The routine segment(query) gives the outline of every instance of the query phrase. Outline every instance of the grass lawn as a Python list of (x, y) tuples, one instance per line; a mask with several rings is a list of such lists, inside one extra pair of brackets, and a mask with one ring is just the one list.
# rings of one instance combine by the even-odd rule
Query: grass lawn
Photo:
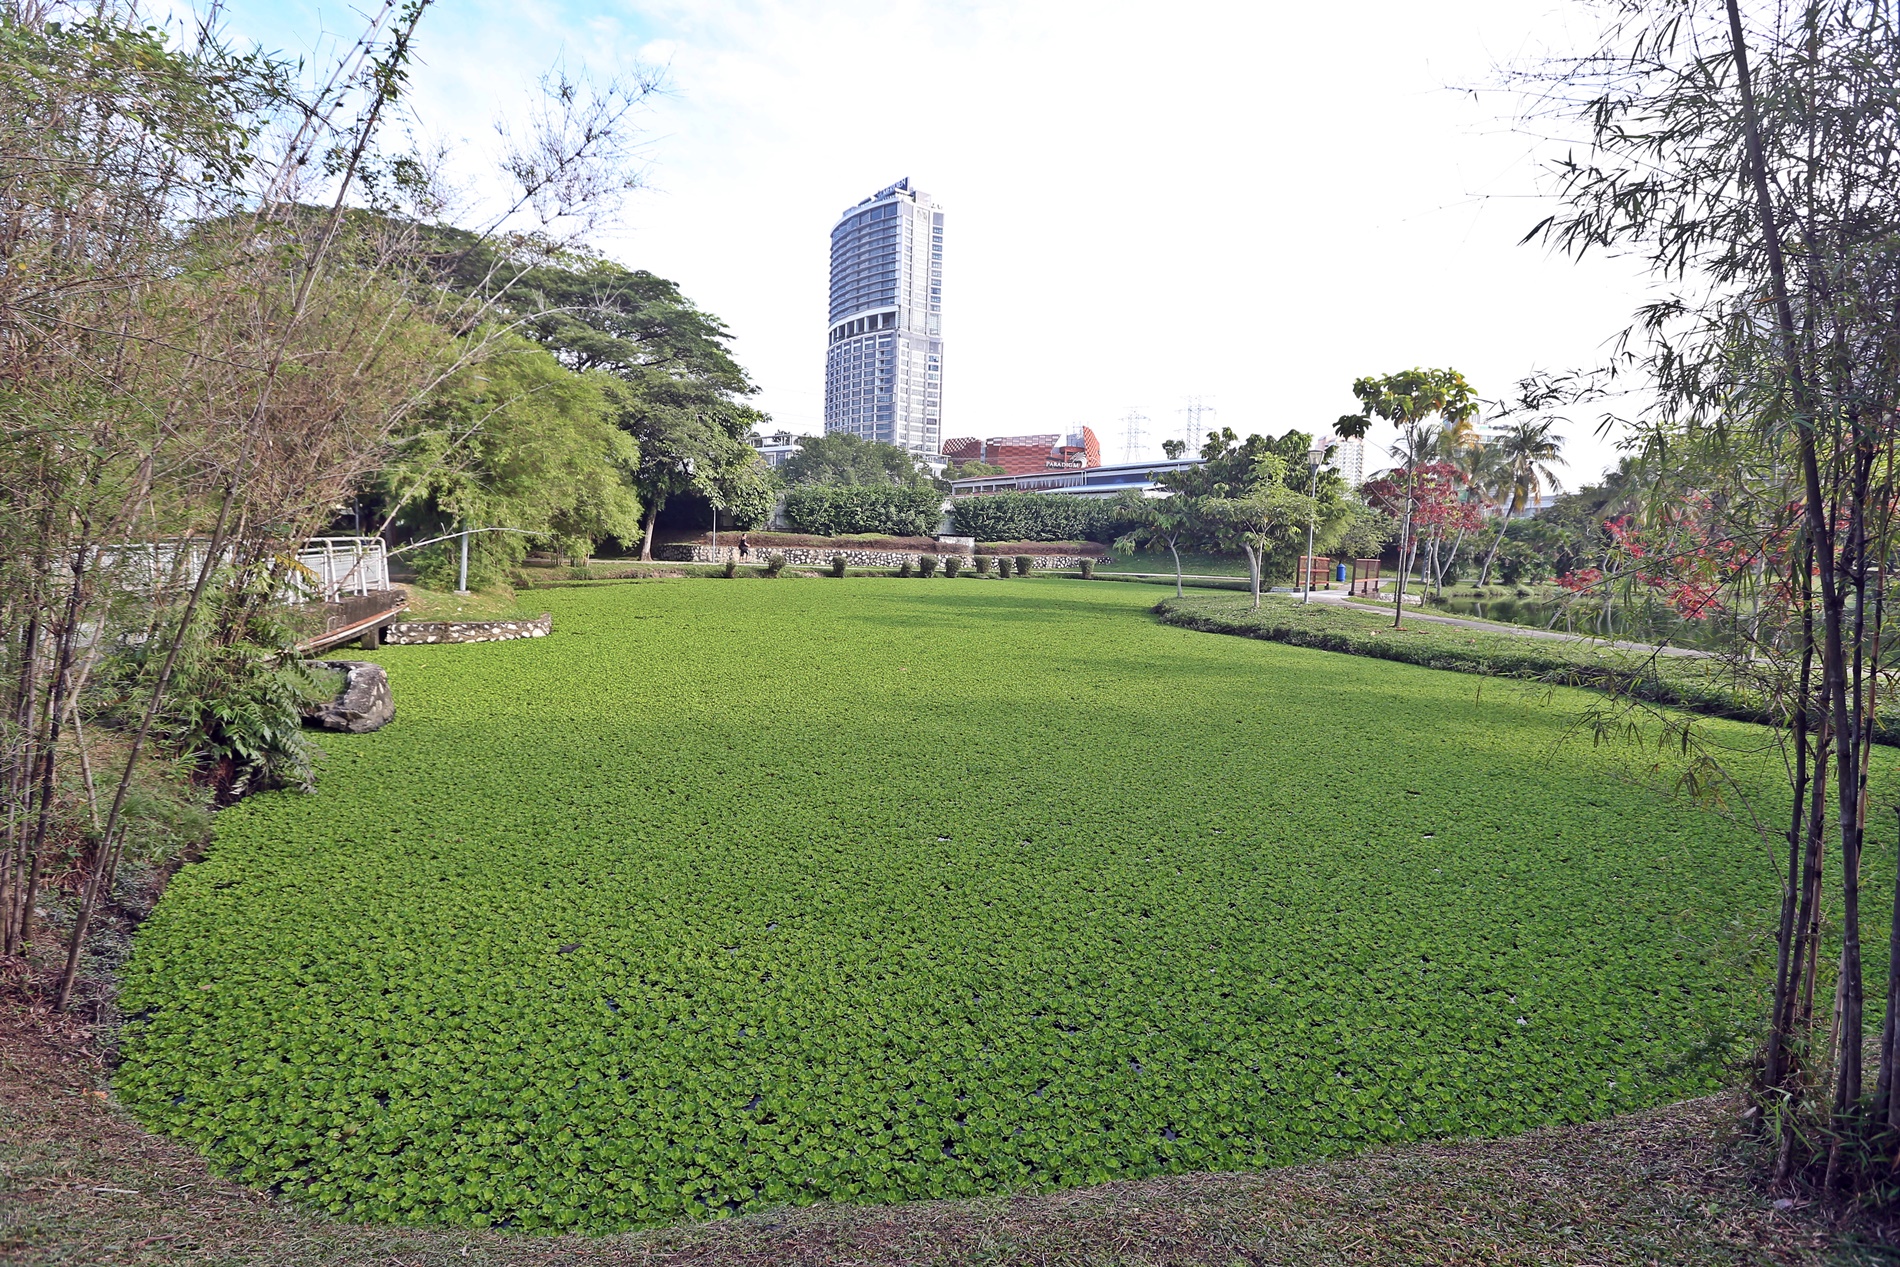
[[(1105, 572), (1165, 573), (1171, 576), (1175, 567), (1173, 555), (1164, 550), (1159, 552), (1116, 550), (1111, 561), (1098, 563), (1098, 569)], [(1248, 570), (1244, 559), (1236, 555), (1204, 554), (1184, 550), (1181, 554), (1181, 571), (1188, 575), (1248, 577)]]
[[(546, 591), (555, 633), (542, 641), (385, 648), (398, 718), (378, 734), (335, 737), (317, 794), (267, 793), (222, 814), (209, 858), (181, 872), (139, 935), (121, 1001), (132, 1017), (113, 1091), (151, 1126), (200, 1148), (232, 1176), (353, 1218), (605, 1230), (803, 1202), (955, 1196), (1310, 1160), (1404, 1139), (1506, 1133), (1642, 1108), (1717, 1088), (1724, 1044), (1758, 1007), (1721, 954), (1737, 912), (1765, 925), (1777, 888), (1761, 846), (1734, 826), (1618, 778), (1616, 755), (1560, 737), (1582, 694), (1474, 688), (1472, 677), (1159, 625), (1146, 588), (1041, 578), (999, 582), (787, 579), (741, 584), (691, 580)], [(1878, 846), (1867, 883), (1891, 883), (1891, 846)]]
[(412, 583), (405, 586), (409, 596), (409, 605), (403, 619), (415, 621), (485, 621), (537, 616), (544, 607), (533, 607), (533, 599), (520, 599), (511, 588), (463, 593), (429, 590)]
[[(1409, 612), (1401, 628), (1393, 628), (1390, 606), (1362, 602), (1302, 604), (1292, 597), (1265, 595), (1257, 612), (1248, 598), (1194, 593), (1182, 598), (1166, 597), (1155, 607), (1163, 622), (1211, 633), (1222, 633), (1485, 676), (1596, 687), (1620, 695), (1717, 716), (1756, 722), (1771, 721), (1782, 698), (1772, 667), (1713, 657), (1653, 654), (1596, 641), (1523, 635), (1509, 625), (1460, 625), (1430, 618), (1437, 612)], [(1877, 712), (1876, 741), (1900, 746), (1900, 712), (1884, 700)]]

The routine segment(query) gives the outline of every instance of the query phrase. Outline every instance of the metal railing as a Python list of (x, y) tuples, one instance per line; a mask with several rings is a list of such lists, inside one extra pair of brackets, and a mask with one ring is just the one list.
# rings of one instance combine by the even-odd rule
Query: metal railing
[(380, 537), (317, 537), (306, 540), (295, 554), (296, 568), (290, 570), (286, 588), (292, 592), (289, 601), (334, 601), (346, 595), (361, 596), (390, 590), (387, 546)]

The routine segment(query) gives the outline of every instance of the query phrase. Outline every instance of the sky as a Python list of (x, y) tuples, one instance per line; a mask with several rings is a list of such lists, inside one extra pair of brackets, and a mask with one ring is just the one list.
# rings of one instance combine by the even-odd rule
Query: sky
[[(906, 175), (946, 210), (944, 436), (991, 436), (1095, 427), (1108, 461), (1158, 456), (1162, 440), (1182, 435), (1191, 398), (1207, 406), (1202, 422), (1248, 432), (1320, 431), (1354, 408), (1353, 379), (1418, 366), (1458, 368), (1486, 398), (1503, 398), (1525, 373), (1596, 364), (1643, 297), (1642, 279), (1627, 260), (1572, 261), (1518, 240), (1553, 208), (1539, 194), (1539, 164), (1554, 148), (1512, 128), (1510, 98), (1484, 90), (1498, 65), (1580, 46), (1594, 25), (1576, 0), (1368, 0), (1354, 7), (1059, 0), (437, 0), (422, 24), (411, 102), (425, 130), (476, 158), (495, 149), (493, 121), (522, 113), (537, 78), (557, 63), (600, 76), (663, 67), (666, 89), (640, 117), (645, 184), (596, 243), (620, 263), (666, 275), (726, 324), (776, 426), (821, 432), (829, 230), (845, 207)], [(228, 30), (292, 55), (322, 51), (324, 35), (360, 29), (357, 10), (305, 0), (231, 0)], [(1571, 487), (1615, 463), (1614, 439), (1586, 412), (1564, 421)], [(1129, 413), (1145, 415), (1137, 448), (1127, 447)]]

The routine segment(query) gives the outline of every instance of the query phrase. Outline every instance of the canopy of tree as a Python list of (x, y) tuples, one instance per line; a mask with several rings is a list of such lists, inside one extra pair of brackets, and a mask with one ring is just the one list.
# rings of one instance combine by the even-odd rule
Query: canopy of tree
[(1257, 605), (1263, 574), (1288, 574), (1304, 551), (1310, 522), (1317, 552), (1330, 551), (1354, 516), (1344, 479), (1331, 467), (1312, 472), (1307, 458), (1313, 439), (1310, 434), (1291, 430), (1273, 441), (1254, 434), (1242, 441), (1231, 428), (1223, 428), (1206, 436), (1199, 465), (1162, 473), (1157, 482), (1170, 492), (1168, 514), (1181, 516), (1179, 530), (1187, 541), (1211, 550), (1242, 553), (1248, 560), (1254, 598)]
[(778, 475), (786, 484), (863, 484), (918, 485), (928, 481), (928, 475), (907, 451), (889, 444), (866, 440), (843, 432), (800, 438), (798, 451), (778, 468)]
[(774, 498), (769, 472), (747, 438), (768, 419), (744, 400), (756, 390), (729, 351), (730, 335), (724, 324), (689, 301), (673, 282), (583, 252), (514, 248), (446, 230), (432, 232), (431, 247), (439, 274), (452, 288), (520, 321), (522, 329), (572, 372), (610, 376), (613, 382), (603, 397), (614, 421), (637, 445), (638, 459), (627, 476), (646, 513), (641, 554), (651, 558), (653, 528), (668, 499), (690, 493), (706, 499), (741, 527), (759, 526), (770, 516)]

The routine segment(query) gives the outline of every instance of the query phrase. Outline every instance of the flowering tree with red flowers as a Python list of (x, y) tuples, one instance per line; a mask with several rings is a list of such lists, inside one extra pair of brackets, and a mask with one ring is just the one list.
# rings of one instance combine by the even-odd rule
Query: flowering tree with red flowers
[[(1482, 506), (1467, 496), (1467, 480), (1456, 465), (1441, 460), (1401, 466), (1376, 477), (1362, 486), (1362, 494), (1371, 506), (1399, 519), (1410, 501), (1412, 531), (1403, 543), (1399, 566), (1402, 575), (1419, 563), (1422, 582), (1429, 572), (1431, 582), (1440, 588), (1455, 551), (1441, 552), (1447, 538), (1459, 538), (1482, 525)], [(1420, 542), (1426, 546), (1425, 562), (1420, 563)]]
[[(1794, 601), (1792, 577), (1764, 565), (1786, 554), (1800, 507), (1785, 506), (1765, 524), (1755, 516), (1738, 516), (1733, 505), (1720, 505), (1706, 493), (1694, 492), (1659, 501), (1646, 523), (1626, 513), (1602, 523), (1611, 545), (1606, 561), (1613, 573), (1589, 566), (1557, 578), (1557, 584), (1575, 593), (1602, 588), (1608, 579), (1626, 582), (1659, 598), (1681, 619), (1700, 621), (1736, 612), (1745, 597), (1753, 597), (1758, 610), (1764, 597), (1777, 609), (1786, 610)], [(1759, 579), (1767, 588), (1747, 596), (1742, 592)]]

